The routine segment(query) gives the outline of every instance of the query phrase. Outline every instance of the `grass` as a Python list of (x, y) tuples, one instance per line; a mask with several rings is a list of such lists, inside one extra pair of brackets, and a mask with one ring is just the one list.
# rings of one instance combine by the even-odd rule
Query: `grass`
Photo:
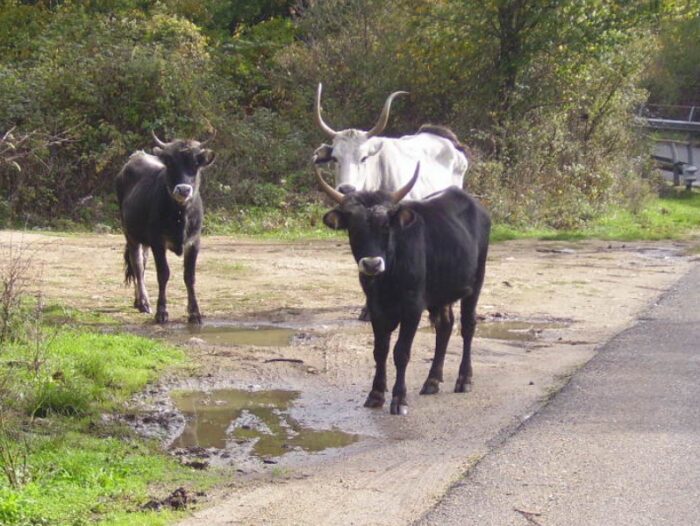
[(638, 213), (634, 214), (619, 207), (615, 208), (581, 228), (574, 230), (558, 230), (543, 228), (517, 229), (504, 225), (495, 224), (491, 238), (493, 242), (515, 239), (533, 238), (547, 240), (568, 240), (595, 239), (628, 241), (641, 240), (681, 239), (700, 227), (700, 193), (683, 191), (673, 196), (653, 199)]
[[(678, 190), (673, 196), (653, 199), (638, 213), (634, 214), (620, 207), (615, 208), (578, 229), (560, 230), (538, 226), (517, 226), (495, 223), (492, 229), (491, 242), (497, 242), (515, 239), (571, 240), (594, 238), (608, 240), (652, 240), (681, 238), (700, 226), (700, 193), (696, 190), (688, 192)], [(281, 240), (285, 241), (327, 239), (346, 239), (346, 233), (329, 230), (322, 222), (323, 214), (330, 209), (328, 205), (319, 203), (308, 203), (294, 207), (240, 207), (233, 211), (223, 210), (207, 210), (203, 233), (207, 235), (225, 235), (270, 240)], [(115, 226), (114, 231), (118, 233), (119, 227)]]
[[(0, 525), (106, 524), (115, 525), (149, 524), (167, 524), (177, 515), (173, 512), (142, 512), (139, 507), (153, 497), (163, 498), (180, 485), (193, 492), (206, 489), (221, 481), (218, 472), (202, 472), (184, 466), (160, 450), (159, 444), (138, 438), (130, 429), (102, 416), (121, 410), (131, 396), (155, 380), (166, 370), (187, 365), (182, 350), (149, 339), (127, 334), (100, 334), (78, 329), (64, 330), (54, 334), (55, 328), (48, 326), (43, 339), (13, 342), (0, 349), (0, 450), (12, 451), (26, 466), (22, 484), (12, 485), (0, 470)], [(74, 318), (82, 319), (84, 315), (72, 312)]]
[[(504, 224), (494, 224), (491, 237), (492, 242), (517, 239), (570, 240), (590, 239), (619, 240), (646, 240), (677, 239), (700, 227), (700, 192), (679, 191), (671, 197), (653, 198), (637, 215), (618, 206), (576, 230), (557, 230), (545, 227), (515, 227)], [(244, 208), (234, 215), (224, 212), (208, 212), (206, 234), (248, 236), (263, 239), (298, 240), (303, 239), (332, 239), (345, 238), (345, 233), (332, 231), (324, 226), (321, 219), (329, 207), (316, 204), (305, 206), (294, 211), (266, 208)]]
[(257, 207), (244, 207), (232, 212), (222, 210), (207, 211), (203, 233), (211, 235), (230, 235), (252, 237), (260, 239), (300, 240), (309, 239), (327, 239), (336, 238), (340, 235), (326, 227), (322, 222), (323, 214), (330, 208), (320, 204), (308, 204), (292, 209)]

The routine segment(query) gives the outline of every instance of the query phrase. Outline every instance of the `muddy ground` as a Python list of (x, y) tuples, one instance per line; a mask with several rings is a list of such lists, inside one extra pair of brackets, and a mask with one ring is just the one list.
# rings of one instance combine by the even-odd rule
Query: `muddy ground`
[[(428, 329), (418, 332), (408, 373), (409, 416), (391, 417), (387, 410), (369, 410), (362, 407), (373, 373), (370, 326), (356, 321), (363, 300), (346, 240), (293, 243), (247, 241), (221, 237), (204, 238), (196, 284), (206, 325), (228, 323), (276, 325), (293, 329), (295, 336), (283, 346), (213, 345), (194, 335), (179, 339), (196, 365), (189, 376), (172, 376), (134, 401), (135, 408), (174, 411), (168, 393), (174, 389), (287, 389), (301, 392), (290, 413), (296, 420), (315, 429), (338, 429), (361, 437), (348, 447), (308, 455), (296, 451), (268, 463), (246, 455), (225, 455), (231, 467), (231, 482), (182, 524), (189, 525), (252, 524), (408, 524), (422, 515), (466, 470), (513, 431), (563, 385), (569, 375), (588, 360), (603, 342), (635, 321), (664, 290), (690, 268), (694, 258), (686, 255), (691, 243), (550, 242), (520, 241), (501, 243), (490, 248), (486, 281), (478, 310), (484, 325), (474, 344), (474, 386), (471, 394), (452, 394), (461, 349), (457, 326), (448, 350), (442, 393), (432, 396), (418, 396), (432, 356), (433, 337)], [(153, 326), (151, 317), (131, 310), (132, 291), (122, 285), (122, 238), (117, 235), (60, 236), (37, 233), (0, 232), (0, 243), (27, 246), (46, 301), (111, 314), (122, 328), (169, 338), (185, 320), (185, 295), (179, 258), (170, 257), (173, 278), (169, 290), (171, 326), (163, 330)], [(181, 414), (162, 435), (166, 446), (183, 427)], [(155, 274), (150, 264), (146, 276), (152, 299), (156, 296)], [(522, 466), (525, 472), (538, 466)], [(525, 322), (511, 326), (503, 322)]]

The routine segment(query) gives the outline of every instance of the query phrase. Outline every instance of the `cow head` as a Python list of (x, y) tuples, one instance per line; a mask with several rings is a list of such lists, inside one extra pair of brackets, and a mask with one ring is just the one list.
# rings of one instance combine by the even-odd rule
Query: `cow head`
[(209, 140), (202, 142), (191, 140), (175, 140), (166, 144), (153, 133), (154, 140), (158, 146), (154, 148), (153, 152), (166, 167), (165, 177), (169, 192), (173, 199), (181, 205), (185, 205), (191, 201), (199, 191), (200, 179), (200, 170), (210, 165), (215, 160), (215, 155), (211, 150), (202, 148)]
[(319, 168), (315, 166), (316, 175), (322, 188), (338, 205), (324, 215), (323, 221), (329, 228), (337, 230), (347, 230), (352, 252), (361, 274), (372, 278), (381, 274), (387, 269), (392, 249), (392, 233), (410, 226), (415, 222), (416, 216), (412, 209), (398, 204), (411, 190), (418, 178), (421, 163), (418, 163), (412, 178), (404, 187), (392, 193), (382, 191), (368, 192), (354, 192), (343, 194), (326, 183), (320, 173)]
[(326, 124), (321, 115), (321, 102), (322, 84), (319, 82), (315, 105), (315, 120), (318, 125), (332, 140), (332, 145), (324, 144), (315, 151), (317, 162), (322, 163), (331, 161), (336, 163), (335, 178), (336, 189), (342, 193), (348, 193), (364, 186), (368, 172), (366, 165), (367, 161), (380, 152), (383, 144), (382, 140), (376, 136), (384, 130), (387, 124), (392, 101), (397, 95), (407, 94), (407, 92), (399, 91), (392, 93), (386, 100), (378, 120), (372, 129), (366, 131), (355, 129), (336, 131)]

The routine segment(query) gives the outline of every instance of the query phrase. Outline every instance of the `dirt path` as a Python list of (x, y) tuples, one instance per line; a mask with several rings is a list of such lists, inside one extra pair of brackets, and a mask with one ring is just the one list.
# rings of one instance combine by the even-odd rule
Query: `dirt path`
[[(402, 418), (361, 408), (372, 378), (371, 330), (355, 320), (363, 299), (346, 241), (302, 243), (253, 242), (211, 237), (204, 239), (198, 275), (198, 290), (204, 319), (275, 323), (295, 328), (300, 336), (288, 347), (217, 347), (199, 344), (186, 347), (199, 367), (191, 378), (178, 379), (168, 386), (254, 386), (300, 390), (303, 398), (293, 411), (298, 419), (320, 428), (335, 427), (364, 436), (357, 444), (329, 454), (284, 458), (278, 464), (247, 469), (264, 475), (232, 475), (232, 486), (182, 524), (188, 525), (251, 524), (407, 524), (425, 512), (458, 476), (541, 405), (564, 382), (567, 376), (591, 357), (597, 346), (625, 327), (691, 265), (688, 257), (682, 257), (687, 244), (614, 243), (602, 242), (563, 243), (524, 241), (501, 243), (491, 249), (479, 311), (486, 323), (513, 320), (526, 321), (523, 342), (477, 337), (474, 354), (474, 389), (467, 395), (450, 393), (458, 365), (460, 341), (455, 334), (448, 350), (443, 393), (425, 398), (417, 395), (428, 370), (433, 336), (428, 330), (417, 335), (408, 375), (410, 414)], [(122, 240), (120, 236), (62, 236), (0, 232), (1, 245), (28, 245), (47, 301), (106, 312), (127, 324), (150, 328), (150, 319), (131, 311), (132, 292), (122, 286)], [(171, 320), (184, 321), (185, 297), (181, 277), (181, 261), (171, 256), (172, 278), (169, 297)], [(304, 363), (264, 362), (269, 358), (294, 358)], [(156, 290), (153, 270), (147, 272), (152, 298)], [(547, 322), (557, 328), (539, 329), (537, 322)]]

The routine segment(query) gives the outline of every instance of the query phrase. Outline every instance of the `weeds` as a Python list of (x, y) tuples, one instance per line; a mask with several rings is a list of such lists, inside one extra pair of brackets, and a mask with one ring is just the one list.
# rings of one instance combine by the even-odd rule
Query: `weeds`
[(11, 242), (0, 262), (0, 279), (2, 286), (0, 293), (0, 345), (17, 338), (20, 330), (19, 317), (23, 299), (26, 293), (29, 272), (32, 262), (30, 255), (26, 251), (26, 247), (21, 244), (17, 246)]

